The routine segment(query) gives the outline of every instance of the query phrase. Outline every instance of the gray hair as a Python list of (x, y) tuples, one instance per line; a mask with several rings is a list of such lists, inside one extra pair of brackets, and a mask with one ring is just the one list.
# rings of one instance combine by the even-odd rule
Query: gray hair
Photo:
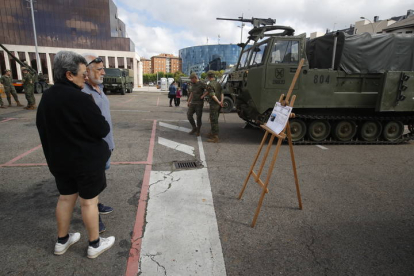
[(85, 53), (81, 55), (86, 59), (87, 63), (87, 64), (91, 65), (93, 65), (88, 63), (90, 63), (94, 60), (100, 56), (94, 53)]
[(56, 81), (60, 81), (67, 80), (66, 76), (66, 72), (69, 71), (74, 75), (76, 76), (78, 72), (79, 66), (81, 64), (87, 65), (87, 63), (84, 57), (74, 52), (70, 51), (61, 51), (56, 54), (56, 55), (54, 59), (54, 67), (53, 65), (54, 73), (54, 80)]

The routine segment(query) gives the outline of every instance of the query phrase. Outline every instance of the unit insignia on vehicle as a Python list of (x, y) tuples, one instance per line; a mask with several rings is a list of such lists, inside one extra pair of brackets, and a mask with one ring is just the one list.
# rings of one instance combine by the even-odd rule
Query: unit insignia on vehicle
[(277, 79), (281, 79), (284, 78), (284, 69), (282, 68), (276, 68), (275, 72), (275, 76)]

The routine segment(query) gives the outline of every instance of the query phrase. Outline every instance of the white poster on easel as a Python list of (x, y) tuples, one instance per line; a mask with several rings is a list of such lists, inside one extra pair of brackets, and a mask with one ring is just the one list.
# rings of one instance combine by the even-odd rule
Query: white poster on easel
[(288, 106), (282, 106), (278, 101), (275, 105), (273, 110), (266, 124), (267, 128), (268, 127), (277, 134), (280, 134), (284, 129), (287, 123), (291, 113), (292, 109), (292, 107)]

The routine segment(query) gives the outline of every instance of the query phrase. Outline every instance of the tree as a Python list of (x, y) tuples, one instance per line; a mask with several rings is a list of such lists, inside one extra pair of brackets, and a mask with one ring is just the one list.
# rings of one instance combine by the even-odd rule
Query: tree
[(152, 82), (156, 83), (157, 79), (157, 78), (156, 74), (143, 74), (143, 82), (146, 83)]
[(174, 77), (173, 75), (175, 81), (178, 82), (179, 82), (181, 77), (183, 76), (187, 76), (182, 72), (178, 71), (174, 73)]

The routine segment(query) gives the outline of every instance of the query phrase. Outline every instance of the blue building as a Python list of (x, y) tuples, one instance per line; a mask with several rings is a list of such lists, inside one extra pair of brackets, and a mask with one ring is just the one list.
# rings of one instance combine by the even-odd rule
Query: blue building
[(241, 48), (239, 46), (232, 44), (218, 44), (214, 45), (206, 45), (189, 47), (179, 50), (179, 56), (182, 60), (182, 67), (183, 73), (188, 75), (192, 72), (194, 72), (199, 76), (204, 72), (211, 70), (217, 71), (226, 69), (236, 64), (240, 53)]

